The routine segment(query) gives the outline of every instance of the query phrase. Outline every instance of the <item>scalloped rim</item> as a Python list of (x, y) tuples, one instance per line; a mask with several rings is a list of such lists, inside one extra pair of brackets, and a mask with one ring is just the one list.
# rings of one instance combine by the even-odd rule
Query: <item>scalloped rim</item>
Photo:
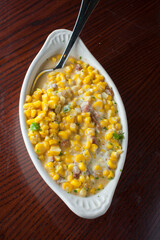
[(121, 169), (123, 169), (124, 164), (127, 152), (128, 140), (128, 127), (126, 114), (124, 106), (122, 100), (118, 91), (115, 85), (107, 73), (99, 63), (93, 56), (89, 51), (79, 37), (76, 42), (71, 51), (70, 55), (77, 58), (82, 55), (82, 59), (90, 64), (94, 67), (98, 69), (100, 73), (104, 76), (107, 82), (113, 89), (115, 97), (115, 101), (117, 102), (119, 113), (121, 120), (125, 137), (122, 144), (123, 152), (120, 157), (117, 169), (115, 173), (115, 178), (111, 181), (108, 184), (105, 188), (95, 195), (85, 198), (66, 193), (65, 191), (52, 180), (38, 159), (36, 154), (33, 149), (32, 145), (28, 137), (24, 113), (23, 109), (23, 105), (25, 101), (25, 96), (29, 93), (33, 80), (39, 71), (40, 67), (44, 62), (48, 58), (59, 53), (63, 52), (72, 32), (68, 30), (63, 29), (59, 29), (54, 31), (49, 35), (41, 49), (32, 62), (25, 76), (20, 95), (19, 108), (19, 112), (20, 124), (23, 137), (25, 144), (31, 159), (37, 170), (41, 176), (44, 180), (49, 186), (66, 204), (73, 212), (79, 216), (84, 218), (91, 219), (96, 218), (104, 214), (108, 209), (110, 205), (118, 182), (121, 174)]

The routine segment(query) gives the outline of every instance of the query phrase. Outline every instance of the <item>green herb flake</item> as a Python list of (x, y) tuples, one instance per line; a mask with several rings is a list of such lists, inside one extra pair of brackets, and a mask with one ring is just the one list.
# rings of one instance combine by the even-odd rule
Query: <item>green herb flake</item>
[(40, 129), (40, 125), (38, 123), (34, 122), (32, 124), (31, 122), (30, 129), (33, 131), (35, 131)]
[(77, 193), (77, 190), (74, 190), (75, 193)]
[(105, 130), (107, 130), (107, 128), (105, 127), (102, 128)]
[(95, 130), (95, 134), (98, 134), (98, 132), (96, 128)]
[(38, 149), (35, 151), (39, 153), (39, 150)]
[(96, 189), (99, 191), (100, 189), (101, 188)]
[(99, 177), (94, 178), (97, 179), (99, 179)]
[(108, 177), (108, 180), (112, 180), (113, 178), (114, 177), (110, 177), (109, 179)]
[(118, 133), (114, 132), (113, 134), (113, 138), (117, 140), (121, 140), (124, 139), (124, 133)]
[(110, 141), (109, 144), (113, 146), (113, 145)]
[(61, 152), (60, 151), (59, 156), (62, 156), (64, 154)]
[(81, 59), (82, 59), (82, 56), (78, 57)]
[(95, 96), (92, 96), (93, 99), (96, 99)]
[(63, 110), (64, 112), (65, 113), (70, 111), (70, 107), (71, 106), (68, 105), (64, 106)]
[(122, 169), (120, 169), (120, 172), (122, 172)]
[(114, 113), (118, 113), (118, 109), (117, 111)]
[(57, 89), (55, 92), (58, 93)]

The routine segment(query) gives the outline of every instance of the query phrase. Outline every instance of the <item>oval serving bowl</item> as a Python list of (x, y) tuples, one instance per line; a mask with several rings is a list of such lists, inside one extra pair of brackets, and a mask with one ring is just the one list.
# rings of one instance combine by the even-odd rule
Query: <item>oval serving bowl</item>
[(37, 170), (41, 176), (48, 185), (65, 203), (73, 212), (79, 216), (84, 218), (91, 219), (96, 218), (104, 214), (108, 209), (110, 205), (118, 182), (123, 168), (126, 156), (127, 151), (128, 139), (128, 128), (126, 114), (124, 106), (122, 100), (118, 91), (115, 85), (107, 73), (99, 63), (93, 56), (86, 47), (79, 37), (76, 42), (71, 51), (70, 55), (78, 59), (81, 55), (83, 61), (88, 63), (92, 66), (99, 70), (99, 71), (105, 78), (107, 82), (114, 92), (114, 98), (117, 103), (118, 107), (119, 114), (123, 128), (124, 135), (125, 137), (122, 144), (123, 153), (121, 154), (115, 174), (114, 179), (109, 182), (104, 189), (95, 195), (85, 198), (66, 193), (55, 181), (53, 181), (38, 159), (36, 154), (33, 149), (32, 145), (28, 137), (25, 117), (23, 109), (23, 104), (25, 103), (25, 99), (26, 95), (30, 93), (30, 91), (33, 81), (40, 70), (41, 66), (46, 60), (46, 59), (58, 54), (62, 54), (69, 40), (71, 33), (71, 31), (63, 29), (59, 29), (52, 32), (48, 37), (45, 42), (43, 46), (31, 64), (26, 74), (22, 87), (20, 95), (19, 110), (20, 124), (23, 137), (25, 144), (31, 159)]

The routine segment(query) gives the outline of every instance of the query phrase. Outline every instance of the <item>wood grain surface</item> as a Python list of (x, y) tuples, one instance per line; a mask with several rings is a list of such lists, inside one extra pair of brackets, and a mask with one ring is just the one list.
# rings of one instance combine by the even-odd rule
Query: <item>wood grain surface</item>
[(81, 0), (34, 0), (30, 1), (24, 0), (0, 0), (0, 7), (0, 239), (24, 239), (51, 239), (70, 240), (74, 239), (127, 240), (160, 240), (160, 152), (158, 148), (160, 136), (159, 124), (160, 62), (160, 5), (158, 0), (101, 0), (88, 21), (80, 36), (88, 48), (107, 71), (115, 83), (123, 99), (127, 114), (129, 127), (129, 146), (125, 166), (114, 196), (111, 206), (105, 215), (93, 220), (88, 220), (80, 218), (70, 211), (60, 199), (44, 182), (34, 167), (25, 147), (20, 130), (18, 108), (20, 91), (25, 74), (31, 62), (42, 46), (47, 36), (55, 29), (63, 28), (72, 30), (79, 10)]

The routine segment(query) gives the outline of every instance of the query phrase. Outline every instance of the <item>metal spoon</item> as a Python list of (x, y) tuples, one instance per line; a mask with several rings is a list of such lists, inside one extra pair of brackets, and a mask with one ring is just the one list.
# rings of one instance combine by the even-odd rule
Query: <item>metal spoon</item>
[(82, 0), (79, 12), (74, 28), (69, 42), (60, 60), (55, 68), (51, 69), (44, 70), (39, 73), (36, 77), (32, 85), (31, 90), (31, 94), (33, 93), (35, 86), (38, 80), (44, 73), (51, 72), (57, 69), (59, 69), (63, 67), (68, 56), (74, 44), (82, 30), (88, 18), (97, 4), (100, 0)]

